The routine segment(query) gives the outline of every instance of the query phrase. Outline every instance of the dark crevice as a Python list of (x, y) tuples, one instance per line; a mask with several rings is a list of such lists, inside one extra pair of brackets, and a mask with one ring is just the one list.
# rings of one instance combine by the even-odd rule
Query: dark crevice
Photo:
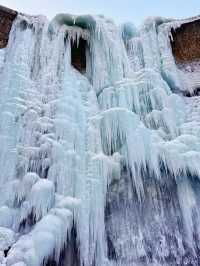
[(67, 242), (62, 251), (60, 255), (59, 262), (56, 262), (54, 256), (53, 256), (46, 261), (43, 262), (43, 265), (46, 266), (80, 266), (80, 257), (79, 248), (77, 242), (77, 233), (75, 224), (73, 224), (70, 235), (69, 236), (67, 240)]
[(107, 247), (108, 253), (107, 255), (109, 260), (115, 260), (115, 261), (117, 260), (117, 256), (115, 248), (112, 241), (111, 240), (108, 234), (107, 236)]
[(86, 57), (87, 41), (82, 38), (79, 38), (81, 39), (75, 41), (71, 41), (71, 63), (74, 68), (78, 70), (81, 74), (85, 74), (86, 72)]
[(4, 256), (7, 257), (8, 253), (11, 248), (10, 246), (5, 250), (4, 251)]
[(33, 211), (28, 215), (27, 219), (22, 220), (19, 226), (19, 232), (23, 233), (21, 232), (23, 232), (28, 228), (30, 228), (36, 224), (36, 218), (33, 212)]
[(27, 21), (24, 20), (20, 22), (20, 30), (23, 31), (27, 29), (28, 25)]
[(183, 94), (185, 97), (193, 97), (200, 96), (200, 88), (196, 88), (191, 94), (189, 91), (184, 91)]

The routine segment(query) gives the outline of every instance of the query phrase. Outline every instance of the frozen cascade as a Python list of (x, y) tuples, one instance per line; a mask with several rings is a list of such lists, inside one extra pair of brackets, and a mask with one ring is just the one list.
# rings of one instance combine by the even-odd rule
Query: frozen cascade
[[(183, 79), (175, 63), (170, 44), (170, 29), (181, 26), (176, 21), (160, 18), (148, 18), (139, 31), (130, 22), (119, 28), (110, 20), (100, 16), (73, 16), (66, 14), (57, 15), (51, 23), (43, 16), (26, 16), (21, 14), (16, 18), (11, 31), (8, 46), (0, 51), (0, 76), (1, 80), (0, 103), (0, 264), (5, 266), (101, 266), (168, 265), (198, 265), (200, 261), (199, 252), (200, 248), (199, 213), (200, 170), (199, 165), (200, 154), (199, 129), (199, 97), (185, 98), (182, 91), (191, 89), (183, 86)], [(82, 74), (71, 65), (72, 47), (74, 43), (79, 46), (82, 39), (86, 44), (86, 74)]]

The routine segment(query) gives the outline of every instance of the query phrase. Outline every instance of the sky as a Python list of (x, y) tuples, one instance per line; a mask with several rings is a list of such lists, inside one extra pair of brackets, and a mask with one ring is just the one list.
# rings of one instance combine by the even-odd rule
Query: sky
[(56, 14), (60, 13), (83, 14), (103, 14), (108, 17), (112, 18), (117, 24), (125, 22), (132, 22), (137, 25), (140, 25), (145, 18), (151, 16), (160, 16), (178, 18), (185, 18), (193, 16), (200, 14), (200, 0), (0, 0), (0, 4), (19, 11), (25, 13), (34, 15), (41, 14), (45, 15), (51, 20)]

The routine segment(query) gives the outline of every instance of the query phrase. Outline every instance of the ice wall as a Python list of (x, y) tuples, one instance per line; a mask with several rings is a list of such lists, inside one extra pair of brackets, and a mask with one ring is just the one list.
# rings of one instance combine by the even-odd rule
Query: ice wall
[[(58, 265), (81, 266), (185, 265), (185, 259), (191, 265), (198, 265), (199, 234), (198, 230), (199, 216), (199, 167), (200, 147), (199, 140), (198, 98), (188, 100), (181, 94), (182, 82), (172, 54), (170, 43), (170, 27), (176, 26), (175, 22), (160, 18), (149, 18), (139, 30), (129, 23), (119, 28), (112, 21), (101, 16), (75, 16), (60, 14), (51, 22), (42, 16), (32, 17), (18, 14), (11, 31), (8, 45), (4, 50), (0, 50), (0, 77), (1, 81), (0, 98), (0, 192), (0, 264), (10, 266), (23, 266)], [(86, 75), (81, 75), (71, 64), (71, 41), (78, 41), (81, 37), (88, 43)]]

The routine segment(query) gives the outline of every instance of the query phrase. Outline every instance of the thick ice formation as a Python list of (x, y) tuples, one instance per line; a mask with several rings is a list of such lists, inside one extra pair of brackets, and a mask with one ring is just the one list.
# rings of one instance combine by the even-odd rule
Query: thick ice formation
[[(159, 248), (151, 259), (145, 244), (145, 237), (150, 231), (150, 223), (148, 229), (144, 229), (140, 210), (149, 196), (158, 198), (157, 193), (169, 184), (173, 184), (176, 203), (169, 214), (169, 219), (178, 213), (183, 220), (183, 227), (176, 229), (176, 251), (175, 260), (177, 264), (189, 248), (192, 252), (194, 261), (198, 256), (196, 242), (199, 246), (197, 226), (199, 222), (198, 194), (200, 170), (199, 164), (200, 154), (198, 97), (185, 100), (180, 91), (192, 89), (183, 85), (183, 80), (173, 58), (170, 43), (170, 28), (178, 26), (176, 22), (160, 18), (149, 18), (139, 31), (130, 23), (119, 28), (111, 21), (102, 17), (83, 16), (77, 17), (63, 14), (57, 16), (50, 24), (44, 17), (31, 17), (18, 15), (11, 32), (8, 47), (0, 52), (0, 77), (1, 81), (0, 98), (0, 231), (0, 263), (9, 266), (76, 265), (67, 261), (71, 242), (75, 237), (75, 245), (77, 249), (76, 260), (77, 265), (91, 266), (116, 265), (166, 265), (169, 254), (165, 228), (157, 230), (163, 235)], [(89, 49), (86, 54), (87, 66), (85, 77), (71, 66), (71, 41), (77, 41), (81, 38), (87, 41)], [(161, 206), (153, 205), (152, 212), (160, 227), (164, 219), (165, 201), (160, 200)], [(125, 200), (127, 196), (127, 205), (121, 212), (127, 211), (125, 215), (111, 216), (117, 208), (113, 198), (119, 199), (121, 194)], [(134, 226), (133, 219), (141, 217), (141, 223)], [(132, 238), (128, 247), (126, 237)], [(155, 183), (149, 191), (148, 185)], [(126, 217), (126, 225), (121, 226)], [(193, 241), (194, 233), (197, 240)], [(128, 205), (133, 198), (132, 205)], [(108, 206), (110, 214), (108, 218)]]

